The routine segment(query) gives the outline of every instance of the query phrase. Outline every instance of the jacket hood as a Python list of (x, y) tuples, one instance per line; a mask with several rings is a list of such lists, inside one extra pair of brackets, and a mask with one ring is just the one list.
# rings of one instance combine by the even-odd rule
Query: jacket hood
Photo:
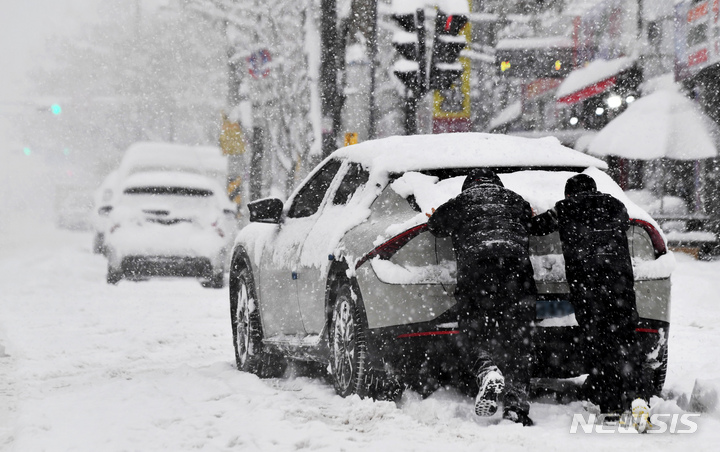
[(484, 184), (492, 184), (504, 187), (502, 182), (495, 172), (487, 168), (479, 168), (471, 171), (467, 176), (462, 187), (462, 191), (463, 191), (477, 185)]
[(580, 193), (589, 192), (593, 192), (597, 191), (597, 186), (595, 180), (591, 177), (586, 174), (577, 174), (567, 180), (565, 187), (564, 193), (566, 198), (571, 197)]

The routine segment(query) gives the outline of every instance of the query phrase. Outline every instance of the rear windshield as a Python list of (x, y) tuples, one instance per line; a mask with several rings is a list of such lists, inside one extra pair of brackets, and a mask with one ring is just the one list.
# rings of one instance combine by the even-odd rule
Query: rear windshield
[(169, 195), (193, 197), (208, 197), (213, 195), (212, 191), (207, 189), (183, 187), (133, 187), (125, 189), (124, 193), (130, 195)]
[[(545, 166), (528, 166), (526, 167), (514, 166), (512, 167), (493, 167), (489, 168), (497, 174), (504, 174), (522, 171), (529, 171), (574, 172), (579, 173), (584, 171), (586, 167), (563, 167), (559, 166), (555, 167)], [(465, 176), (471, 171), (477, 168), (443, 168), (441, 169), (417, 170), (417, 172), (427, 175), (436, 177), (440, 180), (443, 180), (460, 176)], [(390, 176), (390, 180), (395, 180), (403, 174), (395, 173)]]

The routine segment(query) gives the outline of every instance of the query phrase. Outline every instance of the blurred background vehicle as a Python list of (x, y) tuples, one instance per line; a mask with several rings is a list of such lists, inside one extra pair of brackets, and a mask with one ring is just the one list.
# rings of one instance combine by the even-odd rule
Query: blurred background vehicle
[[(104, 241), (110, 226), (109, 215), (113, 208), (118, 195), (119, 185), (135, 174), (151, 172), (172, 172), (202, 175), (214, 181), (223, 188), (227, 181), (227, 157), (223, 156), (219, 148), (211, 146), (193, 146), (174, 143), (154, 142), (140, 142), (132, 145), (127, 149), (117, 169), (108, 174), (100, 186), (94, 191), (94, 206), (92, 214), (92, 225), (95, 231), (93, 238), (93, 252), (105, 254), (105, 246)], [(235, 229), (235, 224), (224, 224), (225, 228)], [(226, 215), (223, 221), (230, 222)]]
[(179, 172), (149, 172), (133, 174), (121, 182), (108, 218), (110, 227), (104, 241), (108, 260), (107, 282), (114, 285), (124, 278), (133, 279), (161, 276), (175, 276), (199, 278), (204, 287), (223, 288), (228, 252), (235, 233), (235, 205), (228, 200), (223, 187), (214, 180), (202, 175)]

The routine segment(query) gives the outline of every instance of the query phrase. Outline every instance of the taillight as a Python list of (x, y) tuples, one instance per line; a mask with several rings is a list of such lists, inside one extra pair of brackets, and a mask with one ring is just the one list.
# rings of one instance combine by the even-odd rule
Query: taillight
[(386, 260), (391, 258), (395, 253), (412, 239), (427, 229), (427, 224), (421, 224), (410, 229), (394, 237), (380, 245), (364, 256), (358, 261), (355, 268), (357, 269), (367, 261), (375, 257)]
[(630, 218), (631, 225), (632, 224), (642, 227), (648, 234), (651, 240), (655, 253), (656, 258), (661, 256), (667, 253), (667, 248), (665, 242), (659, 232), (652, 224), (648, 222), (643, 220), (636, 219)]

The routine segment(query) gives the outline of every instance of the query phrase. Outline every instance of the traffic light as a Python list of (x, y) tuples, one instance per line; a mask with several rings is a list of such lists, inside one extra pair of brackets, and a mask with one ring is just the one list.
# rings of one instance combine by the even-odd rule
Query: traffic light
[(393, 65), (393, 73), (414, 96), (423, 95), (426, 91), (425, 82), (426, 74), (424, 12), (421, 8), (411, 13), (393, 14), (392, 17), (400, 27), (401, 31), (396, 31), (392, 41), (401, 58)]
[(448, 15), (438, 9), (435, 21), (435, 30), (429, 80), (429, 88), (439, 90), (449, 89), (461, 76), (464, 69), (459, 61), (460, 52), (467, 46), (467, 39), (461, 32), (469, 20), (467, 16), (458, 14)]
[(508, 39), (498, 44), (496, 51), (497, 74), (504, 77), (510, 77), (529, 80), (533, 80), (541, 78), (565, 78), (571, 72), (574, 48), (565, 43), (561, 43), (538, 48), (536, 43), (529, 43), (525, 40), (512, 40)]
[(50, 111), (51, 111), (53, 115), (59, 115), (62, 113), (62, 109), (60, 105), (58, 104), (52, 104), (50, 107)]

